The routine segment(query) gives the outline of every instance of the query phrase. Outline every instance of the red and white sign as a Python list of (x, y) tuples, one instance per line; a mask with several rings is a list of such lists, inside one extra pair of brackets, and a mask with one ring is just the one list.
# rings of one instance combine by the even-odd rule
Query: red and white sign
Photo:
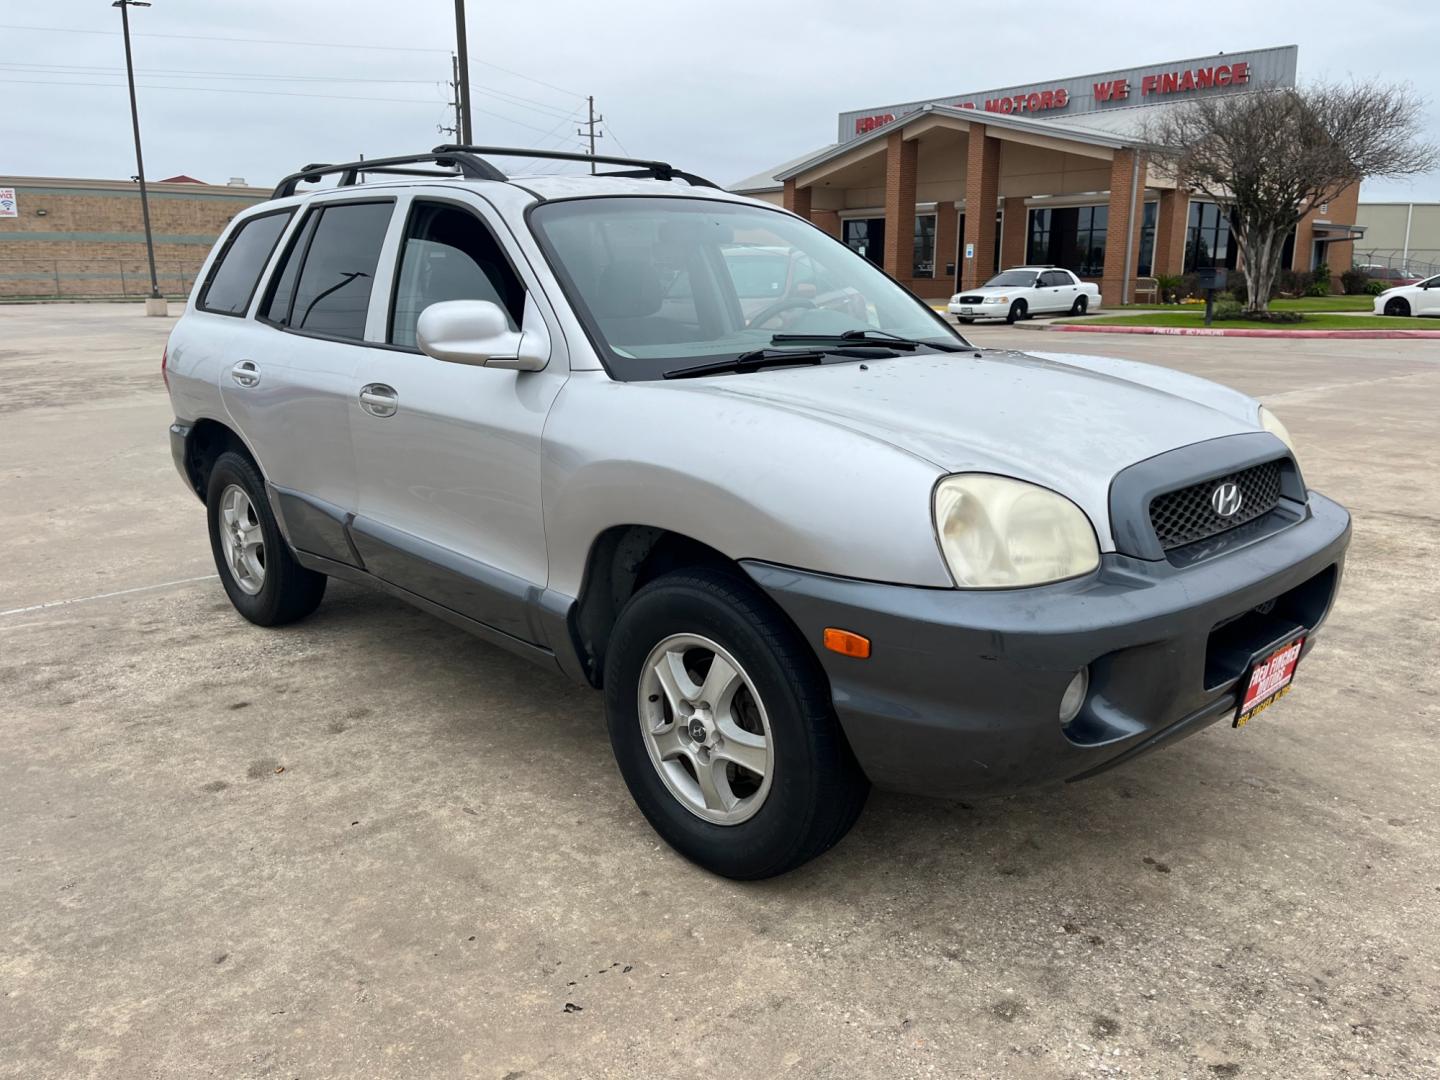
[(1252, 669), (1249, 682), (1237, 713), (1237, 725), (1242, 724), (1256, 711), (1289, 686), (1293, 679), (1304, 644), (1304, 638), (1300, 638), (1280, 648)]

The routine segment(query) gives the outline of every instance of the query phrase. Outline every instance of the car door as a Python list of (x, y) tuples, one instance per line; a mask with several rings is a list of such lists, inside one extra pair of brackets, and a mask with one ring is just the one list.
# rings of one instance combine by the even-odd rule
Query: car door
[(1039, 301), (1042, 310), (1050, 312), (1067, 310), (1073, 301), (1073, 296), (1067, 295), (1073, 290), (1069, 290), (1070, 280), (1068, 273), (1052, 270), (1041, 273), (1038, 283)]
[[(392, 229), (384, 260), (393, 301), (374, 329), (375, 348), (367, 350), (351, 382), (350, 413), (360, 501), (351, 534), (367, 570), (392, 583), (523, 641), (542, 641), (534, 602), (548, 577), (541, 499), (541, 435), (550, 407), (569, 373), (562, 336), (534, 273), (491, 206), (473, 192), (451, 191), (406, 197)], [(513, 329), (532, 318), (544, 318), (550, 330), (553, 354), (544, 370), (524, 372), (438, 361), (416, 348), (416, 326), (420, 313), (433, 302), (460, 299), (485, 299), (500, 305)]]
[(356, 469), (349, 425), (349, 401), (364, 342), (372, 289), (395, 198), (335, 198), (311, 203), (291, 235), (254, 316), (234, 342), (236, 361), (221, 371), (222, 395), (236, 426), (258, 457), (293, 546), (341, 562), (355, 562), (345, 534), (345, 519), (357, 506)]
[(1421, 282), (1414, 291), (1414, 300), (1412, 306), (1415, 313), (1429, 315), (1440, 315), (1440, 274)]

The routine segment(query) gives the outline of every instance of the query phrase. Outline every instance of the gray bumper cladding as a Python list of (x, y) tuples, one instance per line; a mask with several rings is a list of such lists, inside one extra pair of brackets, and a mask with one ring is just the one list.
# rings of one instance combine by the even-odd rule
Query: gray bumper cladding
[[(1324, 621), (1338, 587), (1351, 524), (1345, 509), (1313, 492), (1304, 520), (1250, 545), (1187, 567), (1111, 554), (1104, 557), (1100, 570), (1087, 578), (1029, 589), (988, 592), (914, 588), (837, 578), (748, 561), (745, 570), (788, 614), (815, 648), (830, 680), (835, 707), (853, 748), (873, 783), (884, 788), (947, 797), (1012, 792), (1054, 781), (1080, 778), (1196, 731), (1233, 711), (1252, 656)], [(837, 627), (865, 635), (874, 643), (870, 659), (857, 660), (822, 649), (824, 628)], [(1090, 665), (1090, 693), (1079, 715), (1063, 728), (1057, 719), (1061, 696), (1076, 671)]]

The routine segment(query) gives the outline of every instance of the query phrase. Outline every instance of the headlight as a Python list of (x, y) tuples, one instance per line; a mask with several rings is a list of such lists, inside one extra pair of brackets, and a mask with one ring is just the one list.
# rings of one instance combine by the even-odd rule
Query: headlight
[(1098, 541), (1089, 519), (1073, 502), (1047, 489), (1017, 480), (985, 474), (961, 474), (944, 478), (935, 488), (934, 515), (940, 546), (958, 588), (1009, 588), (1031, 586), (1078, 576), (1095, 570), (1099, 564)]
[(1008, 296), (991, 296), (986, 298), (986, 302), (993, 303), (1003, 304), (1008, 302)]
[(1289, 432), (1285, 426), (1270, 410), (1262, 406), (1258, 409), (1258, 420), (1263, 429), (1275, 435), (1289, 448), (1291, 452), (1295, 454), (1295, 447)]

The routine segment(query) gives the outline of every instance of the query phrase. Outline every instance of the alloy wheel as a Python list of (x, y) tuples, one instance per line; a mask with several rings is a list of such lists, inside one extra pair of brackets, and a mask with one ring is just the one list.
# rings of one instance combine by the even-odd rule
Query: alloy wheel
[(248, 595), (256, 595), (263, 589), (265, 580), (265, 552), (262, 527), (247, 492), (239, 485), (231, 484), (222, 491), (219, 507), (219, 533), (226, 564), (237, 586)]

